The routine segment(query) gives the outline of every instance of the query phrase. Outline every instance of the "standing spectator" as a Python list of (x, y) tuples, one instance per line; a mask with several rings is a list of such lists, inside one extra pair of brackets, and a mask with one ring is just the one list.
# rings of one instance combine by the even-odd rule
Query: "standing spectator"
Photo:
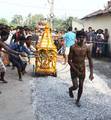
[(88, 29), (87, 36), (86, 40), (88, 44), (89, 43), (92, 42), (92, 27), (89, 27)]
[(72, 33), (72, 27), (69, 27), (68, 30), (68, 32), (63, 35), (63, 37), (65, 41), (66, 50), (65, 51), (65, 55), (68, 56), (69, 52), (71, 46), (75, 44), (76, 39), (76, 35), (73, 31)]
[(92, 56), (95, 57), (96, 55), (96, 43), (97, 45), (96, 41), (97, 35), (95, 31), (96, 30), (92, 30)]
[(104, 56), (107, 57), (108, 57), (108, 46), (109, 34), (108, 29), (105, 29), (104, 34), (104, 44), (105, 42), (104, 47)]
[(34, 42), (33, 45), (36, 45), (38, 42), (39, 38), (37, 29), (35, 28), (33, 32), (32, 33), (32, 42)]
[(103, 51), (104, 39), (103, 31), (104, 30), (100, 29), (98, 30), (97, 31), (97, 38), (96, 42), (97, 42), (96, 55), (97, 57), (101, 57), (103, 55)]
[(78, 30), (75, 26), (74, 31), (76, 34)]
[(16, 33), (12, 36), (11, 43), (13, 43), (14, 41), (14, 43), (19, 41), (19, 37), (21, 36), (25, 36), (24, 33), (24, 28), (20, 26), (19, 25), (16, 29)]
[(93, 46), (92, 42), (92, 38), (93, 34), (92, 27), (89, 27), (88, 30), (86, 40), (86, 45), (90, 48), (91, 54), (92, 52), (92, 46)]

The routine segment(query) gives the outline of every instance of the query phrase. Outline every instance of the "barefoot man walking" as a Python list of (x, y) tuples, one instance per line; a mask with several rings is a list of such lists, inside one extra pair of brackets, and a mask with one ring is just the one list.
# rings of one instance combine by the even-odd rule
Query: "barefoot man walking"
[(68, 57), (68, 62), (70, 66), (71, 79), (72, 79), (73, 86), (69, 88), (69, 95), (72, 99), (74, 97), (73, 94), (73, 90), (76, 90), (78, 87), (78, 93), (76, 103), (77, 106), (80, 107), (80, 101), (79, 103), (83, 90), (83, 85), (85, 77), (85, 58), (87, 57), (89, 61), (90, 74), (89, 78), (91, 79), (89, 80), (93, 80), (94, 76), (93, 78), (93, 62), (92, 62), (90, 49), (84, 44), (85, 34), (84, 32), (80, 31), (78, 31), (76, 35), (77, 43), (76, 43), (72, 46), (70, 47), (70, 51)]

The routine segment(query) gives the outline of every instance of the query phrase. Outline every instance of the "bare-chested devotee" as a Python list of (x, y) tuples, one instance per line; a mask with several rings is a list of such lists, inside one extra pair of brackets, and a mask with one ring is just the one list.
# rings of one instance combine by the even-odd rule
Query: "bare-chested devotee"
[(93, 78), (93, 62), (92, 62), (90, 49), (84, 44), (85, 34), (84, 32), (80, 31), (79, 30), (76, 34), (77, 43), (74, 45), (70, 47), (70, 51), (68, 57), (68, 62), (70, 66), (71, 79), (72, 79), (73, 86), (69, 88), (69, 95), (72, 99), (74, 97), (73, 92), (74, 89), (75, 91), (78, 87), (78, 93), (76, 103), (77, 106), (80, 107), (80, 101), (79, 103), (83, 90), (83, 85), (85, 77), (85, 58), (87, 57), (89, 61), (90, 74), (89, 76), (90, 80), (93, 80), (94, 76)]
[[(19, 56), (19, 55), (23, 56), (25, 55), (21, 52), (18, 52), (11, 49), (10, 48), (5, 42), (7, 39), (9, 35), (9, 30), (10, 30), (8, 26), (3, 24), (0, 24), (0, 52), (6, 52), (7, 54), (15, 56), (17, 59)], [(7, 82), (4, 78), (6, 70), (5, 66), (2, 60), (1, 55), (0, 58), (0, 81), (4, 82), (2, 83), (7, 83)], [(1, 49), (4, 48), (4, 50)]]

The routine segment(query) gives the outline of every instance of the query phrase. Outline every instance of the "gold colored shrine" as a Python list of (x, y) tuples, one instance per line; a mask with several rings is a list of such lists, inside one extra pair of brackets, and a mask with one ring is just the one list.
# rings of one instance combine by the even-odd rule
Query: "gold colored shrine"
[(45, 25), (45, 30), (42, 37), (40, 41), (36, 46), (36, 62), (35, 60), (36, 64), (35, 62), (36, 67), (35, 70), (35, 74), (40, 75), (49, 75), (56, 76), (56, 67), (57, 55), (57, 51), (56, 46), (55, 46), (53, 41), (52, 38), (51, 30), (48, 24)]

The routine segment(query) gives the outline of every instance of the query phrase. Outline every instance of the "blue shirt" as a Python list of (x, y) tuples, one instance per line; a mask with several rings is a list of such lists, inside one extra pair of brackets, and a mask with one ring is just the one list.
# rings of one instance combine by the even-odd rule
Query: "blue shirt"
[(28, 54), (29, 55), (30, 55), (30, 51), (23, 45), (20, 45), (16, 43), (12, 43), (14, 44), (11, 44), (10, 48), (16, 51), (20, 52), (24, 52)]
[(65, 33), (63, 37), (64, 38), (66, 47), (69, 47), (73, 45), (74, 43), (75, 45), (76, 34), (70, 31), (70, 32)]

